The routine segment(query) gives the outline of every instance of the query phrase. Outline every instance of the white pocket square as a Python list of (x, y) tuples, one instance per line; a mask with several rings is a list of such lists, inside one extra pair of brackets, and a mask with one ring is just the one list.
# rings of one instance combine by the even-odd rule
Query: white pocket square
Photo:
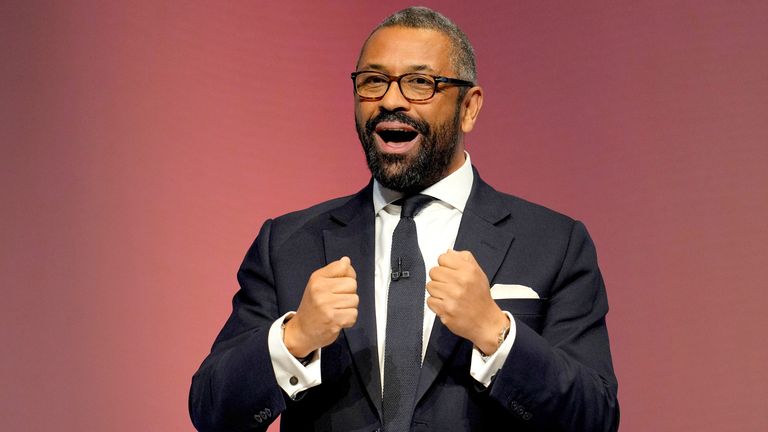
[(523, 285), (511, 284), (495, 284), (490, 288), (492, 299), (540, 299), (539, 295), (531, 288)]

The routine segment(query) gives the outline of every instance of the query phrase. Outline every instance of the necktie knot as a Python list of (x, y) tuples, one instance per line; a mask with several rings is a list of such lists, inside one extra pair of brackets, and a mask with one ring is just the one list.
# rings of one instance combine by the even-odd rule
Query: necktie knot
[(418, 195), (407, 196), (395, 202), (395, 204), (401, 205), (401, 218), (413, 218), (418, 211), (436, 198), (430, 196), (421, 194), (416, 194)]

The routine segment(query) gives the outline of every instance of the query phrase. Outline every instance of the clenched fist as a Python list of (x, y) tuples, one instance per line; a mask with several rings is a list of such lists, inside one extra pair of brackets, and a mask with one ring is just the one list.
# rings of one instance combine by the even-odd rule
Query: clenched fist
[(328, 345), (335, 341), (342, 329), (352, 327), (357, 320), (359, 299), (357, 293), (356, 273), (348, 257), (343, 257), (338, 260), (330, 263), (312, 273), (306, 286), (301, 302), (295, 315), (286, 323), (284, 335), (284, 342), (290, 353), (298, 358), (305, 357), (315, 350)]
[(484, 353), (489, 355), (497, 351), (499, 334), (504, 327), (509, 325), (509, 320), (491, 297), (488, 279), (471, 252), (450, 250), (438, 257), (438, 266), (432, 268), (429, 273), (431, 280), (427, 285), (427, 290), (430, 295), (427, 299), (427, 305), (450, 331), (459, 336), (469, 340)]

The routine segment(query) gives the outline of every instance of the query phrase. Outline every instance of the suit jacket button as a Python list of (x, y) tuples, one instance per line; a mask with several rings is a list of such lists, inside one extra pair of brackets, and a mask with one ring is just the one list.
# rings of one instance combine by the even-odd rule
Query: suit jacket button
[(298, 384), (298, 380), (297, 377), (293, 376), (291, 378), (290, 376), (289, 383), (292, 385), (296, 385)]
[(260, 413), (259, 415), (258, 413), (254, 415), (254, 419), (259, 423), (262, 423), (263, 419), (262, 420)]
[(524, 421), (525, 420), (530, 420), (532, 418), (532, 414), (529, 412), (525, 412), (522, 417)]
[(265, 408), (263, 411), (265, 414), (267, 418), (271, 417), (271, 410), (269, 408)]

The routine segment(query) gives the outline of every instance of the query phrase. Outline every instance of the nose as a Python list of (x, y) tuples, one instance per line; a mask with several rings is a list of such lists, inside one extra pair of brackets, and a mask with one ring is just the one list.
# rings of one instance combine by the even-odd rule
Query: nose
[(410, 103), (403, 95), (397, 81), (393, 81), (380, 101), (380, 106), (387, 111), (397, 111), (406, 110), (410, 107)]

